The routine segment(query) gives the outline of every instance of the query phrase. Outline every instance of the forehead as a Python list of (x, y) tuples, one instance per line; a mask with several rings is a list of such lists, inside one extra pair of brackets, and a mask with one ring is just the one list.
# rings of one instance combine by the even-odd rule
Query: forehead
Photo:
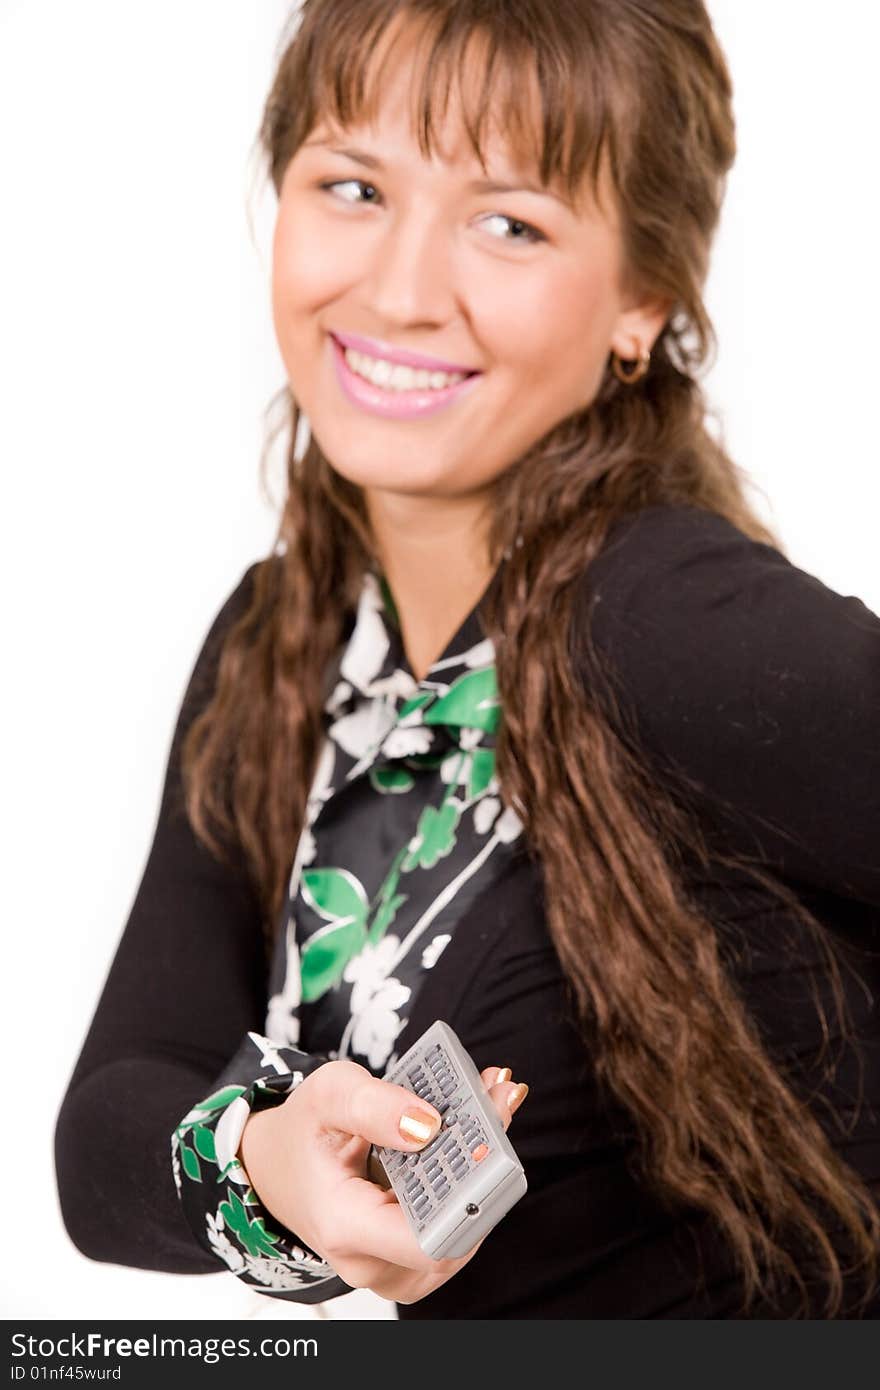
[(464, 166), (479, 165), (486, 176), (514, 171), (538, 185), (569, 197), (576, 206), (591, 192), (603, 203), (608, 188), (603, 149), (597, 146), (593, 161), (581, 138), (580, 160), (572, 157), (577, 140), (568, 104), (560, 97), (566, 84), (558, 83), (554, 100), (540, 82), (534, 50), (510, 40), (502, 44), (494, 32), (480, 28), (438, 33), (428, 18), (397, 11), (368, 43), (343, 45), (323, 64), (320, 54), (311, 74), (311, 139), (358, 130), (380, 131), (392, 125), (407, 130), (425, 156)]

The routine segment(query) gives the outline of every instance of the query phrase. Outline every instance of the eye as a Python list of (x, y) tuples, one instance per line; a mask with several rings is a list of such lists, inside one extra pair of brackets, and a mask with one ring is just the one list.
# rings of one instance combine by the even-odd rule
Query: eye
[[(374, 186), (359, 179), (349, 178), (351, 179), (323, 182), (319, 186), (321, 190), (329, 192), (335, 189), (354, 186), (377, 193), (377, 191)], [(335, 195), (342, 197), (343, 201), (355, 203), (362, 200), (341, 195)]]
[(491, 214), (486, 221), (500, 221), (509, 225), (511, 229), (518, 229), (523, 235), (502, 237), (502, 240), (517, 241), (524, 241), (528, 243), (535, 243), (546, 240), (545, 236), (536, 228), (520, 219), (513, 218), (504, 214)]

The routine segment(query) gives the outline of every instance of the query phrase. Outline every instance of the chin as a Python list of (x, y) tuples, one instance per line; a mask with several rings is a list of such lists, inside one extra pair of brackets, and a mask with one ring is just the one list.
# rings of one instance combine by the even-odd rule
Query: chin
[(400, 464), (396, 463), (393, 451), (372, 444), (367, 450), (361, 440), (357, 446), (348, 448), (341, 442), (323, 434), (312, 423), (312, 432), (327, 461), (337, 474), (352, 484), (364, 489), (376, 489), (416, 494), (441, 495), (449, 491), (449, 474), (441, 466), (422, 460), (417, 468), (413, 466), (413, 449), (403, 450)]

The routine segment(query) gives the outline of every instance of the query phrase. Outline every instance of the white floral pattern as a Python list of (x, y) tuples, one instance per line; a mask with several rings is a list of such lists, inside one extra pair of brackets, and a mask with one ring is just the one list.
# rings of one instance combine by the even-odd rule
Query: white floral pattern
[(377, 946), (368, 945), (346, 965), (344, 979), (353, 985), (350, 1002), (351, 1016), (351, 1046), (354, 1051), (366, 1057), (371, 1068), (379, 1070), (386, 1066), (393, 1044), (403, 1025), (398, 1012), (410, 999), (411, 989), (389, 974), (399, 943), (398, 937), (387, 934)]
[(241, 1250), (231, 1242), (224, 1232), (224, 1218), (219, 1214), (208, 1213), (206, 1218), (208, 1238), (210, 1244), (214, 1250), (233, 1272), (240, 1273), (245, 1267), (245, 1258)]
[(382, 750), (385, 756), (391, 759), (401, 759), (428, 752), (431, 747), (432, 739), (430, 730), (422, 728), (412, 728), (400, 727), (393, 730), (383, 741)]
[(451, 934), (443, 933), (434, 937), (432, 941), (424, 948), (421, 958), (422, 969), (432, 969), (451, 939)]
[(474, 822), (475, 828), (479, 834), (484, 835), (490, 830), (501, 809), (501, 802), (497, 797), (486, 796), (476, 805), (474, 813)]
[(248, 1179), (237, 1158), (237, 1153), (245, 1126), (250, 1116), (250, 1107), (241, 1096), (231, 1102), (223, 1112), (214, 1130), (214, 1140), (217, 1165), (230, 1180), (247, 1184)]

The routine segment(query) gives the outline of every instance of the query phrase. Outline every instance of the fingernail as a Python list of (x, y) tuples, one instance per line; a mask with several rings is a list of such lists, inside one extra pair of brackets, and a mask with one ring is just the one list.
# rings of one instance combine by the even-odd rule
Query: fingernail
[(494, 1084), (505, 1083), (511, 1080), (512, 1072), (509, 1067), (505, 1067), (500, 1069)]
[(510, 1093), (508, 1102), (511, 1113), (514, 1113), (519, 1107), (528, 1094), (529, 1086), (525, 1083), (521, 1083)]
[(440, 1126), (440, 1121), (428, 1112), (423, 1110), (404, 1112), (399, 1121), (399, 1131), (405, 1139), (420, 1142), (428, 1141), (438, 1130)]

